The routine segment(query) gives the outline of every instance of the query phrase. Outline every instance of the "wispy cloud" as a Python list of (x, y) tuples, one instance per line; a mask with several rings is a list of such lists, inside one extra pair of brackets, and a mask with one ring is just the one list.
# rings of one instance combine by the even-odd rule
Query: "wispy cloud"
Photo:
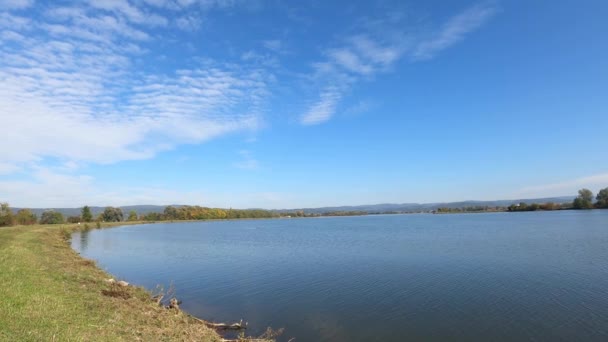
[(271, 50), (275, 52), (280, 52), (283, 46), (281, 41), (277, 39), (273, 40), (267, 40), (263, 41), (263, 46), (267, 49)]
[(350, 50), (342, 48), (343, 49), (334, 49), (328, 52), (333, 62), (347, 70), (347, 71), (365, 75), (371, 74), (374, 70), (372, 65), (362, 61), (359, 56)]
[(479, 28), (496, 13), (498, 9), (495, 2), (491, 1), (476, 5), (453, 17), (444, 24), (441, 29), (427, 40), (421, 42), (413, 52), (413, 58), (419, 60), (430, 59), (443, 50), (463, 40), (467, 34)]
[(202, 18), (199, 16), (197, 16), (190, 14), (179, 17), (179, 18), (176, 19), (176, 26), (185, 31), (195, 31), (199, 29), (202, 25)]
[(227, 8), (234, 7), (240, 5), (247, 4), (248, 0), (140, 0), (149, 5), (158, 8), (172, 10), (176, 11), (185, 10), (200, 9), (223, 8)]
[(29, 7), (33, 5), (34, 1), (35, 0), (0, 0), (0, 9), (24, 9)]
[(320, 99), (310, 107), (308, 111), (301, 116), (300, 121), (303, 125), (312, 125), (319, 124), (328, 120), (329, 120), (334, 113), (336, 109), (337, 104), (340, 99), (341, 95), (340, 91), (336, 88), (330, 87), (320, 94)]
[(234, 166), (240, 169), (249, 170), (256, 170), (260, 168), (260, 165), (258, 161), (254, 158), (252, 153), (248, 150), (240, 150), (239, 153), (241, 160), (235, 163), (234, 162)]
[(90, 0), (89, 5), (94, 8), (113, 13), (118, 16), (123, 17), (135, 23), (145, 23), (155, 25), (166, 25), (167, 21), (165, 18), (155, 14), (146, 13), (139, 8), (132, 5), (127, 0)]
[(360, 100), (344, 110), (345, 113), (351, 115), (357, 115), (368, 112), (375, 108), (377, 104), (369, 100)]
[(588, 188), (595, 192), (601, 189), (608, 187), (608, 173), (603, 173), (559, 182), (547, 184), (531, 186), (520, 189), (514, 195), (514, 197), (539, 196), (558, 196), (572, 194), (574, 197), (579, 189), (584, 188)]
[[(306, 111), (300, 115), (300, 122), (305, 125), (313, 125), (325, 122), (335, 114), (340, 99), (344, 97), (350, 88), (362, 80), (367, 80), (380, 73), (389, 72), (399, 60), (421, 61), (435, 57), (438, 53), (464, 39), (466, 34), (477, 29), (491, 17), (497, 10), (495, 2), (484, 2), (469, 8), (451, 18), (439, 29), (435, 31), (420, 33), (414, 35), (399, 28), (403, 25), (401, 16), (390, 15), (382, 23), (377, 20), (373, 21), (374, 30), (344, 37), (337, 47), (329, 48), (325, 50), (326, 59), (313, 64), (314, 73), (312, 77), (318, 85), (320, 100), (312, 102)], [(384, 24), (383, 30), (378, 28)]]
[(0, 162), (0, 175), (6, 174), (10, 174), (15, 172), (21, 169), (21, 168), (14, 164)]
[(319, 99), (311, 103), (306, 112), (300, 115), (300, 123), (304, 125), (315, 125), (328, 121), (336, 112), (339, 102), (353, 85), (363, 78), (368, 78), (378, 73), (387, 71), (398, 59), (402, 52), (400, 48), (387, 43), (382, 44), (375, 42), (369, 37), (365, 35), (357, 35), (346, 38), (344, 46), (327, 50), (325, 54), (327, 60), (313, 64), (314, 74), (310, 77), (320, 90)]

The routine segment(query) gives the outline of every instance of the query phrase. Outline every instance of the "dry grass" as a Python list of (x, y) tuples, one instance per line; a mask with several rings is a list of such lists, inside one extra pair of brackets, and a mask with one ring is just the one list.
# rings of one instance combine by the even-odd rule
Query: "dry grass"
[(0, 228), (0, 297), (2, 301), (0, 308), (0, 340), (13, 341), (202, 341), (222, 341), (216, 332), (183, 313), (161, 308), (143, 288), (121, 287), (105, 282), (110, 276), (96, 267), (93, 261), (85, 260), (70, 248), (67, 240), (73, 231), (81, 228), (77, 225), (51, 226), (38, 225)]

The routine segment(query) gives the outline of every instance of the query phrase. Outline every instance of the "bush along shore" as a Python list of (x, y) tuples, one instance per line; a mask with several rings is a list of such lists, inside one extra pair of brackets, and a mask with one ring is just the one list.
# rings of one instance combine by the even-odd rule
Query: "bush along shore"
[[(0, 307), (0, 340), (13, 341), (218, 341), (272, 341), (281, 332), (268, 329), (264, 335), (254, 338), (246, 337), (247, 323), (213, 323), (191, 316), (179, 309), (179, 299), (171, 297), (171, 292), (153, 294), (144, 288), (133, 286), (124, 281), (117, 280), (97, 267), (94, 261), (84, 259), (70, 247), (69, 241), (72, 233), (78, 230), (90, 229), (88, 225), (71, 224), (67, 225), (35, 225), (0, 228), (0, 293), (3, 303)], [(221, 336), (228, 330), (237, 331), (235, 338), (227, 339)], [(120, 223), (101, 223), (98, 228), (103, 228), (126, 224)]]

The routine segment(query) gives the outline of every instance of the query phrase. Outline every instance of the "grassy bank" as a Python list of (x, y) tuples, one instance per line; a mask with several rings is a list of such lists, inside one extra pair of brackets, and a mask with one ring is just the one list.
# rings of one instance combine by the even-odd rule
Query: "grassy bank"
[(95, 266), (94, 262), (82, 258), (71, 249), (67, 240), (69, 233), (80, 228), (78, 225), (56, 225), (50, 226), (37, 225), (0, 228), (0, 297), (2, 301), (0, 308), (0, 341), (114, 341), (119, 340), (132, 341), (136, 340), (151, 341), (221, 341), (217, 333), (183, 313), (162, 308), (150, 299), (150, 294), (142, 288), (120, 287), (105, 282), (110, 276)]

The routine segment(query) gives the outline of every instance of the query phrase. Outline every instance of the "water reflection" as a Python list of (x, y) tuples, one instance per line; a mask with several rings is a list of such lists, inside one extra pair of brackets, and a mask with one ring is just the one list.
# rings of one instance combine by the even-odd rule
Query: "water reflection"
[(88, 245), (90, 229), (85, 229), (81, 231), (80, 231), (78, 235), (79, 235), (79, 242), (80, 240), (79, 249), (80, 249), (82, 253), (86, 253), (88, 249)]

